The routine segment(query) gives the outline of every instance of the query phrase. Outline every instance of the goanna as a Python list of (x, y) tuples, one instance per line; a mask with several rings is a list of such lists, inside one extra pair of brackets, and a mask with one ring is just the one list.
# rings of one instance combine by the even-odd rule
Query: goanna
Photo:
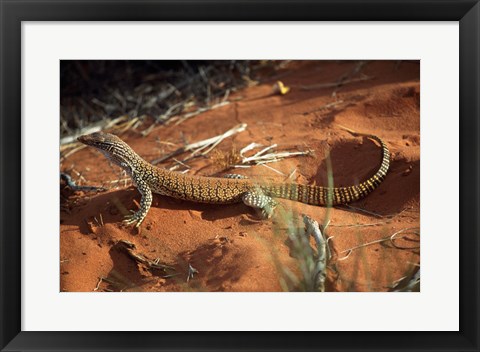
[(247, 178), (240, 178), (235, 175), (228, 177), (215, 177), (193, 176), (156, 167), (142, 158), (126, 143), (118, 137), (112, 134), (101, 132), (80, 136), (78, 140), (101, 151), (108, 159), (125, 170), (130, 176), (141, 194), (140, 209), (127, 217), (124, 221), (128, 224), (135, 224), (137, 228), (144, 220), (150, 208), (152, 201), (152, 193), (170, 196), (179, 199), (197, 202), (215, 204), (227, 204), (241, 202), (255, 209), (261, 218), (269, 218), (278, 204), (274, 198), (282, 198), (314, 205), (332, 205), (347, 204), (358, 200), (366, 196), (379, 186), (386, 177), (390, 161), (390, 153), (386, 144), (375, 135), (359, 133), (348, 130), (352, 135), (366, 137), (376, 141), (381, 145), (383, 155), (381, 165), (374, 175), (362, 183), (346, 187), (326, 187), (306, 185), (294, 183), (270, 183), (253, 181)]

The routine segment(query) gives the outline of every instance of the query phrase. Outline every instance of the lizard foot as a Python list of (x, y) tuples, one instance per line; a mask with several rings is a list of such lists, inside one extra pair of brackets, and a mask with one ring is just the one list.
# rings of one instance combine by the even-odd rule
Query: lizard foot
[(139, 227), (145, 218), (145, 215), (147, 214), (142, 214), (142, 212), (140, 211), (135, 212), (131, 210), (132, 214), (126, 215), (124, 221), (123, 219), (123, 223), (124, 223), (127, 225), (135, 224), (135, 227)]
[(242, 199), (245, 205), (252, 207), (262, 219), (269, 219), (273, 214), (274, 210), (278, 204), (274, 199), (262, 193), (248, 192), (243, 195)]

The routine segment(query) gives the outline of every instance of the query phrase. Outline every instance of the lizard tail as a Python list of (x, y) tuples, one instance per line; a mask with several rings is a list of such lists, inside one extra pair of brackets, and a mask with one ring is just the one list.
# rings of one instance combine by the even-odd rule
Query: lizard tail
[(365, 181), (359, 184), (346, 187), (332, 187), (334, 188), (306, 185), (291, 183), (268, 185), (264, 191), (270, 196), (293, 200), (308, 204), (317, 205), (332, 205), (347, 204), (363, 198), (369, 194), (378, 187), (385, 178), (390, 165), (390, 153), (386, 144), (378, 137), (374, 135), (355, 132), (345, 127), (340, 126), (354, 136), (362, 136), (377, 141), (381, 146), (383, 155), (381, 165), (375, 174)]

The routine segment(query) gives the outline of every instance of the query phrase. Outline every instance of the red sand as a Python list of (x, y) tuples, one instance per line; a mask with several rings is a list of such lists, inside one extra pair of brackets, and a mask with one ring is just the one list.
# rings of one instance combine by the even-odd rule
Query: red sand
[[(363, 181), (378, 169), (381, 158), (381, 149), (369, 139), (356, 138), (339, 128), (338, 123), (360, 132), (376, 134), (386, 142), (392, 154), (390, 169), (385, 181), (371, 194), (353, 206), (384, 216), (398, 214), (393, 217), (383, 218), (339, 207), (331, 210), (328, 236), (333, 236), (329, 243), (336, 253), (328, 270), (327, 291), (388, 291), (395, 281), (410, 273), (420, 262), (420, 237), (410, 233), (395, 244), (412, 249), (397, 249), (388, 241), (357, 248), (345, 259), (345, 250), (389, 236), (403, 228), (419, 228), (420, 148), (420, 101), (419, 62), (380, 61), (369, 63), (361, 71), (372, 79), (343, 85), (332, 97), (333, 88), (302, 90), (301, 86), (335, 82), (356, 64), (351, 62), (296, 62), (279, 78), (292, 90), (286, 95), (271, 94), (275, 77), (264, 83), (238, 92), (230, 98), (231, 104), (196, 116), (178, 125), (158, 126), (145, 139), (132, 130), (120, 136), (146, 160), (153, 160), (183, 145), (184, 141), (193, 142), (220, 134), (240, 123), (248, 123), (247, 130), (223, 141), (215, 150), (228, 153), (234, 145), (237, 151), (252, 142), (268, 145), (278, 143), (277, 150), (296, 149), (313, 149), (316, 155), (291, 158), (270, 165), (288, 175), (296, 167), (294, 182), (321, 185), (327, 185), (325, 152), (330, 149), (335, 186), (347, 186)], [(75, 170), (81, 172), (87, 185), (106, 185), (112, 189), (102, 193), (74, 193), (64, 188), (61, 193), (69, 199), (62, 202), (60, 244), (61, 248), (60, 291), (255, 291), (279, 291), (300, 289), (291, 276), (301, 279), (298, 257), (294, 256), (285, 218), (280, 210), (273, 219), (261, 221), (243, 204), (225, 205), (205, 205), (154, 195), (152, 207), (139, 231), (120, 222), (126, 209), (136, 209), (141, 196), (130, 183), (112, 186), (109, 181), (126, 178), (119, 168), (110, 164), (103, 155), (91, 148), (85, 148), (67, 158), (61, 165), (62, 170)], [(137, 253), (175, 267), (177, 276), (165, 278), (163, 272), (148, 269), (145, 265), (137, 263), (116, 245), (120, 239), (135, 243)], [(299, 214), (306, 213), (321, 223), (328, 209), (286, 200), (279, 200), (297, 222), (297, 227), (303, 227)], [(209, 158), (197, 158), (190, 162), (192, 175), (212, 175), (220, 170), (211, 153)], [(226, 171), (281, 181), (286, 178), (260, 165), (251, 168)], [(199, 272), (187, 283), (188, 262)], [(105, 226), (100, 226), (93, 218), (100, 219), (100, 214)], [(99, 277), (108, 278), (99, 284)]]

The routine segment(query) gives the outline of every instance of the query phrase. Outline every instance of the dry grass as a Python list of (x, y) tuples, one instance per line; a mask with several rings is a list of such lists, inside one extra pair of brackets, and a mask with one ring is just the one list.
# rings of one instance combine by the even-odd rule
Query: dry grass
[[(244, 87), (256, 84), (264, 77), (277, 76), (288, 63), (283, 61), (225, 61), (133, 61), (93, 60), (85, 61), (63, 60), (61, 66), (60, 130), (62, 138), (104, 130), (119, 123), (118, 119), (128, 123), (125, 127), (136, 129), (144, 135), (148, 134), (153, 125), (166, 123), (171, 120), (180, 123), (205, 111), (227, 104), (230, 94)], [(148, 126), (139, 129), (148, 120)]]

